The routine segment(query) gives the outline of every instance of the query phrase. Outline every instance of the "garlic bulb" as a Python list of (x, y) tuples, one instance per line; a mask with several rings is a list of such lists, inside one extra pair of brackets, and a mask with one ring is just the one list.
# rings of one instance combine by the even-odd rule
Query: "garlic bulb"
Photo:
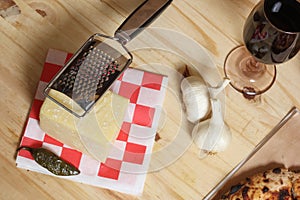
[(198, 147), (200, 150), (199, 158), (203, 158), (208, 155), (217, 153), (223, 151), (228, 147), (231, 140), (231, 133), (229, 129), (225, 123), (224, 122), (222, 113), (220, 100), (216, 99), (211, 99), (212, 111), (212, 116), (211, 118), (204, 121), (198, 123), (193, 129), (193, 130), (192, 134), (195, 139), (195, 143)]
[(191, 76), (184, 78), (181, 83), (181, 87), (183, 102), (184, 103), (187, 115), (187, 118), (190, 122), (195, 123), (199, 121), (208, 115), (211, 109), (211, 105), (210, 101), (211, 97), (213, 99), (217, 98), (217, 95), (230, 83), (229, 79), (225, 79), (220, 82), (217, 87), (208, 87), (204, 81), (200, 77), (196, 76)]
[(181, 83), (181, 87), (183, 102), (185, 106), (187, 117), (187, 118), (190, 122), (195, 123), (203, 118), (209, 113), (210, 109), (210, 97), (209, 92), (205, 83), (200, 77), (194, 76), (191, 76), (184, 78)]
[[(217, 153), (223, 151), (228, 147), (231, 140), (231, 133), (229, 129), (225, 123), (223, 119), (221, 102), (218, 98), (218, 94), (228, 85), (230, 81), (229, 79), (225, 79), (221, 82), (215, 87), (208, 87), (205, 83), (200, 77), (194, 76), (190, 76), (183, 79), (181, 83), (181, 87), (183, 102), (185, 106), (187, 117), (188, 120), (196, 125), (194, 126), (192, 134), (195, 139), (195, 143), (200, 150), (199, 158), (203, 158), (208, 155)], [(201, 121), (210, 113), (211, 110), (212, 115), (210, 119), (206, 119), (205, 121)]]
[[(232, 136), (230, 131), (227, 125), (223, 123), (223, 127), (221, 128), (221, 132), (219, 136), (215, 138), (216, 137), (211, 137), (208, 132), (210, 124), (210, 118), (206, 120), (201, 122), (196, 125), (193, 129), (193, 134), (195, 137), (195, 143), (199, 148), (201, 152), (200, 153), (200, 157), (202, 158), (207, 155), (214, 154), (224, 151), (227, 149), (230, 143)], [(203, 149), (205, 141), (207, 144), (208, 140), (214, 141), (214, 145), (211, 146), (207, 149)]]

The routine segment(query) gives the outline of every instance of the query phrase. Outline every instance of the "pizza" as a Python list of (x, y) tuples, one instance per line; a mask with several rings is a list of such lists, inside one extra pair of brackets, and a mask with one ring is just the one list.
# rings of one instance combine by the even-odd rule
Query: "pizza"
[(245, 179), (239, 183), (231, 187), (229, 191), (221, 196), (221, 200), (300, 200), (300, 172), (296, 171), (289, 170), (284, 168), (273, 168), (275, 169), (270, 169), (253, 175)]

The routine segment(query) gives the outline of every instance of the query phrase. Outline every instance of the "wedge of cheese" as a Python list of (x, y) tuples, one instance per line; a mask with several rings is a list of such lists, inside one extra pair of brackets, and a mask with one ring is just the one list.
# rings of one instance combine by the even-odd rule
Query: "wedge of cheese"
[[(81, 118), (78, 118), (66, 110), (50, 99), (46, 98), (40, 110), (40, 128), (49, 135), (70, 146), (84, 153), (89, 155), (102, 162), (104, 162), (108, 154), (112, 144), (118, 135), (126, 111), (128, 106), (129, 100), (125, 98), (108, 91), (96, 102), (96, 103), (90, 112)], [(50, 90), (49, 95), (63, 103), (67, 108), (74, 107), (76, 110), (76, 106), (79, 107), (74, 101), (64, 94), (55, 90)]]

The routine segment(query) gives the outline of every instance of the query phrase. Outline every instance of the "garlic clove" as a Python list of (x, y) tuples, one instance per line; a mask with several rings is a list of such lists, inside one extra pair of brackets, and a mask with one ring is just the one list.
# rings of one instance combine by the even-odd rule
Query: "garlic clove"
[(199, 77), (195, 76), (190, 76), (185, 78), (184, 78), (181, 83), (181, 87), (183, 102), (185, 106), (187, 117), (187, 118), (190, 122), (195, 123), (200, 120), (204, 118), (210, 111), (210, 97), (209, 92), (207, 86), (203, 80)]

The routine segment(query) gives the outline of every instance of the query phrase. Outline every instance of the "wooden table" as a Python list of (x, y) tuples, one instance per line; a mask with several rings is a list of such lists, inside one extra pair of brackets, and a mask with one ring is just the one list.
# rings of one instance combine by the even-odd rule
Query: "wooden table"
[[(285, 115), (292, 106), (300, 107), (300, 58), (299, 54), (292, 60), (278, 67), (278, 76), (275, 84), (263, 97), (259, 104), (251, 103), (230, 87), (226, 87), (226, 107), (225, 118), (230, 127), (233, 137), (230, 147), (226, 151), (202, 160), (198, 160), (196, 147), (192, 145), (183, 155), (171, 165), (164, 168), (159, 171), (148, 174), (142, 196), (137, 197), (36, 173), (20, 169), (15, 166), (15, 151), (18, 146), (42, 69), (46, 53), (49, 48), (53, 48), (73, 52), (92, 34), (96, 32), (113, 35), (114, 31), (133, 10), (140, 4), (143, 0), (84, 0), (15, 0), (21, 11), (19, 15), (5, 19), (0, 16), (0, 53), (1, 57), (0, 64), (0, 114), (1, 118), (0, 125), (0, 199), (168, 199), (201, 199), (239, 162), (250, 152), (253, 148)], [(150, 27), (166, 28), (186, 34), (209, 51), (220, 72), (223, 77), (222, 65), (228, 52), (237, 45), (242, 43), (242, 27), (246, 17), (258, 0), (174, 0), (172, 4)], [(137, 67), (148, 59), (146, 55), (143, 59), (137, 54), (133, 67)]]

